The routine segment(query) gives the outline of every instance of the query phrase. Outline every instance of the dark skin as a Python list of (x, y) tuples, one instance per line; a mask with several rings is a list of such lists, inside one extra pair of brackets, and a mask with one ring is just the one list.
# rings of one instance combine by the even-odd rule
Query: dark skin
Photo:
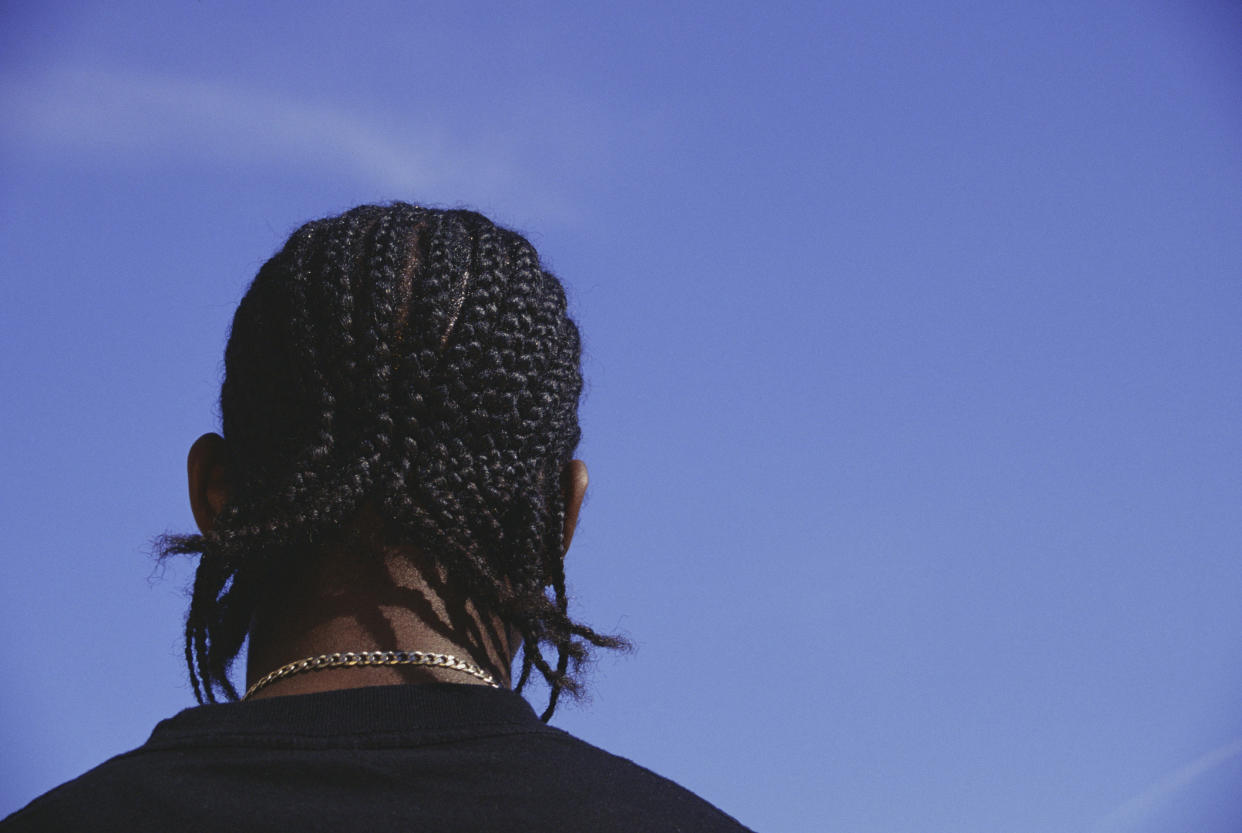
[[(495, 615), (475, 604), (429, 557), (412, 546), (384, 546), (375, 539), (381, 524), (373, 509), (364, 506), (344, 542), (311, 559), (300, 575), (261, 601), (252, 620), (247, 669), (247, 688), (267, 673), (287, 663), (319, 654), (350, 651), (413, 650), (451, 654), (486, 670), (504, 687), (510, 686), (510, 668), (521, 640)], [(257, 692), (252, 699), (379, 685), (444, 682), (482, 685), (482, 681), (461, 672), (418, 666), (370, 666), (334, 669), (298, 674), (278, 681)], [(210, 432), (198, 438), (190, 450), (187, 463), (190, 502), (198, 528), (207, 535), (229, 497), (227, 444), (222, 436)], [(562, 557), (571, 543), (588, 483), (587, 466), (580, 460), (572, 460), (561, 475), (566, 507)]]

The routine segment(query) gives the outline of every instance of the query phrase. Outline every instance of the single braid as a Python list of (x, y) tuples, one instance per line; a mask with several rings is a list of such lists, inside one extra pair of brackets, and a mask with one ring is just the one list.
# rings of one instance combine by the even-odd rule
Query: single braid
[(582, 387), (579, 331), (566, 313), (565, 291), (525, 239), (473, 212), (434, 210), (397, 202), (389, 206), (365, 206), (302, 226), (261, 270), (237, 309), (226, 353), (221, 406), (232, 483), (228, 502), (207, 535), (165, 536), (162, 553), (201, 553), (186, 626), (186, 662), (198, 701), (238, 698), (228, 674), (263, 596), (344, 528), (368, 500), (381, 511), (390, 542), (413, 545), (433, 556), (478, 603), (496, 612), (521, 638), (520, 691), (537, 670), (550, 689), (544, 720), (551, 716), (562, 692), (580, 693), (579, 670), (592, 647), (625, 648), (624, 639), (599, 633), (569, 617), (561, 546), (566, 510), (559, 480), (580, 439), (577, 410)]

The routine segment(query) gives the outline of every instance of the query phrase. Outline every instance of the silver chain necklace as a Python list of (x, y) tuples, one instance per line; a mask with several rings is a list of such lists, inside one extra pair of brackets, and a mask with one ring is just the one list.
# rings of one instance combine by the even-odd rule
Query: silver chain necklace
[(299, 673), (336, 668), (372, 666), (395, 666), (400, 665), (436, 667), (468, 674), (494, 688), (501, 687), (491, 675), (476, 665), (469, 663), (449, 654), (414, 651), (367, 651), (363, 652), (336, 652), (309, 657), (289, 663), (263, 676), (246, 691), (242, 699), (247, 699), (263, 688), (277, 681)]

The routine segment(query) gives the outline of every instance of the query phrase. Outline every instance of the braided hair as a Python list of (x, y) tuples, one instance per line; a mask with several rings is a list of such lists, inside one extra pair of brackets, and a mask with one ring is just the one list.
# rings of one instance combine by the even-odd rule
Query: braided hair
[(521, 637), (520, 690), (536, 670), (549, 685), (548, 720), (562, 691), (579, 693), (577, 671), (592, 646), (624, 648), (624, 639), (601, 634), (569, 618), (561, 542), (566, 512), (560, 477), (581, 438), (576, 411), (582, 386), (579, 332), (567, 314), (565, 292), (526, 239), (474, 212), (398, 204), (364, 206), (301, 226), (258, 273), (235, 314), (226, 350), (221, 409), (230, 467), (230, 496), (209, 533), (164, 536), (161, 553), (200, 554), (185, 631), (186, 663), (199, 703), (239, 697), (226, 672), (243, 645), (262, 590), (338, 535), (366, 502), (382, 515), (386, 540), (415, 546), (428, 554)]

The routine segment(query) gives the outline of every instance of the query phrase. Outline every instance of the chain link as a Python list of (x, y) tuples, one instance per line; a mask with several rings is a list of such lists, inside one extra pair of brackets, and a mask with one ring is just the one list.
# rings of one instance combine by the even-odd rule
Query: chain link
[(491, 675), (479, 667), (449, 654), (415, 651), (367, 651), (363, 652), (337, 652), (309, 657), (289, 663), (267, 674), (251, 686), (245, 693), (242, 699), (248, 699), (258, 691), (275, 682), (293, 675), (309, 671), (361, 666), (391, 666), (402, 665), (435, 667), (466, 673), (494, 688), (501, 687)]

